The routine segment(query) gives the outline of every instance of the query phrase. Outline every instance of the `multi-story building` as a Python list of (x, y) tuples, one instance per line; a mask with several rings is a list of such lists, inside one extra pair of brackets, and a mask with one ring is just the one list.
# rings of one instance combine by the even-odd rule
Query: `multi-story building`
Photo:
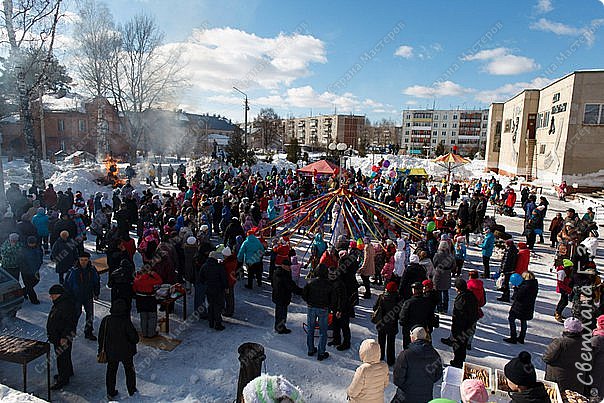
[[(489, 131), (489, 146), (487, 150), (487, 167), (502, 174), (522, 176), (539, 179), (556, 184), (563, 180), (585, 186), (601, 186), (602, 183), (595, 180), (604, 168), (604, 160), (602, 156), (604, 149), (604, 70), (592, 70), (590, 71), (575, 71), (555, 81), (541, 89), (525, 90), (504, 103), (500, 121), (503, 126), (500, 139), (497, 139), (497, 130), (491, 126), (497, 123), (498, 119), (491, 119)], [(499, 150), (494, 146), (500, 142)]]
[(407, 110), (402, 113), (402, 138), (401, 145), (407, 153), (412, 154), (434, 155), (438, 145), (442, 144), (449, 151), (453, 146), (457, 146), (460, 154), (470, 156), (483, 151), (486, 145), (486, 136), (488, 116), (488, 110), (437, 110), (428, 109), (424, 110)]
[(301, 145), (311, 148), (325, 148), (329, 144), (333, 142), (340, 142), (345, 143), (354, 148), (358, 148), (359, 142), (365, 126), (365, 116), (359, 115), (320, 115), (311, 117), (283, 119), (281, 123), (284, 136), (286, 142), (295, 137)]

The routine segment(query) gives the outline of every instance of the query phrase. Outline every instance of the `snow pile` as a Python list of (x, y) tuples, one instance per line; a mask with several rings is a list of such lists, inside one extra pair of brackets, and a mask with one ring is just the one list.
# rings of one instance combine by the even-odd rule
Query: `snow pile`
[(93, 194), (98, 191), (101, 192), (112, 192), (112, 187), (99, 185), (96, 181), (101, 175), (101, 173), (97, 167), (88, 167), (76, 168), (63, 172), (56, 172), (46, 183), (52, 183), (56, 191), (65, 190), (70, 186), (74, 191), (82, 191), (82, 194), (86, 197)]
[[(4, 179), (5, 183), (16, 183), (20, 185), (24, 185), (31, 186), (32, 178), (29, 163), (24, 161), (23, 159), (17, 159), (12, 161), (3, 163), (4, 175)], [(47, 161), (42, 161), (42, 167), (45, 179), (49, 178), (54, 174), (63, 170), (60, 166), (51, 163)]]
[(4, 403), (21, 403), (25, 402), (38, 403), (42, 403), (45, 401), (36, 397), (13, 389), (7, 386), (0, 384), (0, 400)]

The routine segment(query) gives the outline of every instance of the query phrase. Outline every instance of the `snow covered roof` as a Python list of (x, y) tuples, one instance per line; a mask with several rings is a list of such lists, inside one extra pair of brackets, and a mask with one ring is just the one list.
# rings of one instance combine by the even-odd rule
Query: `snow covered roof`
[(19, 114), (14, 114), (7, 116), (0, 120), (1, 123), (17, 123), (20, 121), (20, 117)]
[(46, 95), (42, 97), (43, 106), (45, 110), (50, 111), (62, 112), (73, 111), (85, 113), (85, 105), (86, 99), (82, 96), (78, 94), (69, 93), (63, 97), (57, 98), (53, 95)]

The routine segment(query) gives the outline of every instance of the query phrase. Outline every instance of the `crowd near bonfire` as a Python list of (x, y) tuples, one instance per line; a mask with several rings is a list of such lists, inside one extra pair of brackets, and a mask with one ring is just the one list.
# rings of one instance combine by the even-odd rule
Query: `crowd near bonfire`
[[(374, 338), (365, 339), (359, 346), (360, 363), (342, 400), (358, 402), (431, 402), (435, 383), (442, 381), (445, 366), (450, 373), (459, 368), (465, 374), (454, 398), (466, 402), (488, 402), (496, 389), (489, 377), (469, 366), (474, 334), (493, 305), (509, 307), (509, 335), (500, 342), (523, 345), (531, 340), (531, 325), (538, 296), (557, 293), (558, 305), (550, 310), (551, 318), (561, 323), (561, 336), (553, 338), (545, 350), (523, 351), (505, 365), (499, 390), (506, 390), (512, 402), (549, 402), (552, 381), (567, 400), (604, 397), (604, 317), (601, 303), (602, 283), (595, 261), (599, 234), (593, 211), (578, 212), (572, 209), (552, 215), (547, 197), (538, 195), (529, 187), (504, 186), (497, 178), (453, 181), (388, 169), (389, 161), (381, 160), (369, 176), (354, 170), (307, 174), (275, 167), (264, 176), (242, 167), (153, 166), (137, 174), (141, 185), (133, 186), (134, 168), (128, 167), (123, 178), (113, 157), (104, 160), (106, 174), (101, 181), (115, 190), (88, 195), (71, 188), (22, 189), (14, 183), (5, 193), (10, 206), (0, 224), (1, 268), (23, 284), (27, 303), (40, 304), (37, 293), (48, 293), (53, 302), (47, 321), (47, 339), (55, 348), (57, 373), (52, 390), (69, 390), (73, 374), (85, 373), (85, 368), (73, 368), (71, 353), (73, 343), (98, 343), (98, 361), (107, 364), (106, 393), (109, 400), (117, 397), (116, 376), (120, 362), (125, 370), (128, 396), (138, 395), (134, 360), (138, 343), (156, 339), (167, 324), (158, 319), (158, 310), (172, 312), (178, 298), (192, 298), (195, 319), (206, 323), (212, 331), (229, 333), (230, 318), (255, 307), (235, 303), (269, 287), (274, 305), (274, 335), (287, 338), (292, 331), (287, 312), (294, 295), (300, 295), (307, 305), (306, 348), (308, 359), (330, 365), (330, 355), (344, 354), (351, 349), (351, 323), (356, 323), (360, 299), (371, 300)], [(240, 391), (240, 402), (304, 402), (308, 393), (283, 377), (257, 373)], [(530, 262), (539, 243), (556, 255), (551, 271), (557, 280), (556, 291), (541, 289)], [(94, 307), (104, 275), (111, 290), (110, 313), (99, 323), (94, 322)], [(445, 316), (451, 318), (450, 334), (439, 341), (453, 350), (453, 360), (444, 364), (432, 335)], [(37, 287), (41, 265), (46, 254), (54, 262), (57, 282), (48, 289)], [(517, 235), (496, 220), (507, 215), (523, 222), (523, 232)], [(467, 267), (468, 249), (477, 247), (483, 257), (478, 269)], [(546, 363), (545, 383), (538, 380), (533, 364), (536, 354)], [(500, 293), (496, 301), (487, 301), (486, 285), (494, 283)], [(131, 321), (133, 307), (140, 317), (140, 330)], [(384, 396), (391, 382), (397, 387), (394, 396)], [(79, 340), (82, 311), (85, 341)], [(235, 286), (242, 280), (247, 291)], [(434, 402), (451, 402), (443, 396)], [(581, 353), (588, 345), (589, 355)]]

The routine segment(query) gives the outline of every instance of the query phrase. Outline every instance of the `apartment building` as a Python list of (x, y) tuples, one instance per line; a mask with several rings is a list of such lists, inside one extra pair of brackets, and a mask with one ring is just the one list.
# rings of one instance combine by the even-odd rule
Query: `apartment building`
[(340, 142), (345, 143), (354, 148), (358, 148), (359, 142), (365, 126), (365, 116), (361, 115), (323, 115), (301, 118), (290, 118), (282, 120), (283, 130), (286, 143), (292, 138), (296, 138), (301, 145), (313, 148), (323, 148), (333, 142)]
[[(491, 119), (489, 125), (489, 145), (486, 156), (488, 168), (502, 174), (523, 176), (556, 184), (564, 180), (571, 184), (575, 183), (581, 186), (602, 186), (601, 179), (598, 183), (599, 175), (604, 172), (604, 160), (601, 156), (604, 151), (604, 70), (574, 71), (541, 89), (525, 90), (504, 103), (501, 119)], [(498, 120), (503, 127), (499, 141), (496, 127)], [(500, 148), (495, 147), (500, 141)], [(491, 108), (497, 108), (494, 103)]]
[(483, 153), (486, 144), (488, 121), (488, 110), (407, 110), (402, 113), (402, 147), (410, 154), (434, 155), (438, 145), (443, 144), (446, 150), (450, 150), (453, 146), (457, 146), (459, 154), (471, 156), (479, 152)]

